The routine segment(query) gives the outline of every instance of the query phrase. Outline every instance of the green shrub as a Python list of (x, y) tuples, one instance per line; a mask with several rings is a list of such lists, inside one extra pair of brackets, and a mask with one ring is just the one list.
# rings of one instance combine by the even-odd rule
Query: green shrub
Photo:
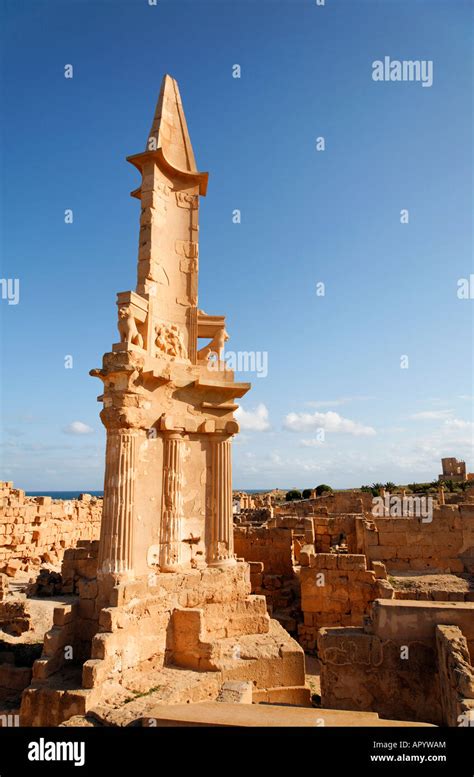
[(302, 500), (302, 496), (301, 491), (297, 490), (290, 490), (286, 495), (286, 501)]
[(329, 485), (325, 484), (321, 484), (316, 487), (316, 492), (318, 496), (322, 496), (321, 495), (326, 492), (330, 493), (334, 490)]

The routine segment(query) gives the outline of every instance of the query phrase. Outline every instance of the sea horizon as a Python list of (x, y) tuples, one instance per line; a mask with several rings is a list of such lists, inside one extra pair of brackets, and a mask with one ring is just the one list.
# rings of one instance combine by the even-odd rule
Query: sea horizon
[[(46, 490), (40, 491), (26, 490), (25, 493), (27, 497), (46, 496), (51, 496), (52, 499), (56, 499), (69, 500), (78, 499), (81, 494), (88, 494), (95, 497), (103, 498), (103, 490), (98, 491), (94, 490)], [(241, 491), (250, 494), (267, 493), (274, 489), (251, 489), (237, 488), (233, 491)], [(283, 491), (288, 489), (279, 489)]]

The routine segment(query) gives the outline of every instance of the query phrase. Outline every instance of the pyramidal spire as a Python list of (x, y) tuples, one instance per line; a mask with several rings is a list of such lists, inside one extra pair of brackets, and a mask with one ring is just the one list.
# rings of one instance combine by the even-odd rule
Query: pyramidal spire
[(166, 73), (163, 79), (151, 130), (148, 137), (146, 150), (156, 150), (161, 149), (167, 162), (174, 167), (180, 170), (193, 173), (197, 171), (196, 163), (189, 135), (178, 85), (175, 79)]

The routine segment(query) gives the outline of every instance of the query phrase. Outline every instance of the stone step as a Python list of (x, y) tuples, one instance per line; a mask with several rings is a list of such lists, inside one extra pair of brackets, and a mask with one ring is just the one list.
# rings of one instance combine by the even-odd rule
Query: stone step
[(203, 635), (206, 640), (224, 638), (246, 634), (267, 633), (269, 628), (269, 621), (265, 596), (249, 596), (247, 599), (228, 603), (210, 603), (204, 607), (203, 624)]
[(206, 702), (195, 704), (158, 705), (147, 709), (147, 716), (141, 719), (141, 725), (148, 727), (192, 726), (273, 727), (310, 727), (335, 726), (339, 727), (420, 726), (429, 726), (430, 724), (384, 720), (379, 720), (377, 713), (355, 712), (351, 711), (308, 708), (262, 704), (233, 704), (217, 702)]

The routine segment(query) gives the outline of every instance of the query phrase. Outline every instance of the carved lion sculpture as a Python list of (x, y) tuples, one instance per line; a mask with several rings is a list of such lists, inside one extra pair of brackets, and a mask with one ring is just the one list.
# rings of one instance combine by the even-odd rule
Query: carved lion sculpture
[(137, 328), (136, 322), (131, 310), (130, 306), (121, 306), (119, 310), (118, 330), (120, 335), (121, 341), (129, 344), (133, 344), (143, 348), (143, 339)]
[(216, 354), (218, 359), (222, 358), (225, 342), (229, 340), (229, 336), (224, 326), (216, 334), (208, 345), (200, 349), (197, 355), (198, 361), (204, 361), (208, 360), (211, 354)]

